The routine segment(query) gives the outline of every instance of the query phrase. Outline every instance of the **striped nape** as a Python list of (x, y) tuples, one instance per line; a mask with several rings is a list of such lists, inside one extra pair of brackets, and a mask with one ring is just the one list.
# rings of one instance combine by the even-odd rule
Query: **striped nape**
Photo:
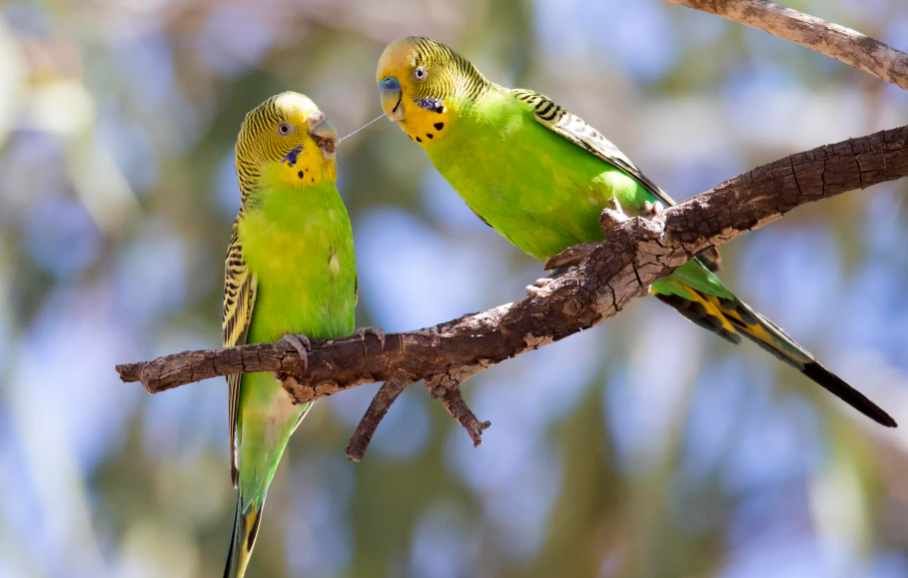
[[(411, 37), (415, 44), (415, 58), (414, 67), (423, 66), (434, 69), (436, 74), (443, 72), (445, 83), (449, 91), (454, 92), (460, 97), (475, 101), (479, 100), (491, 89), (492, 85), (470, 62), (447, 46), (429, 38), (423, 37)], [(439, 83), (426, 83), (423, 90), (417, 89), (414, 95), (414, 101), (426, 96), (445, 98), (453, 94), (428, 94), (434, 87), (437, 91)]]
[(249, 157), (243, 157), (237, 150), (236, 161), (236, 169), (237, 171), (242, 205), (245, 206), (248, 198), (254, 191), (261, 174), (256, 164), (248, 160), (242, 160)]
[(237, 142), (235, 150), (236, 156), (236, 167), (241, 195), (241, 201), (244, 207), (249, 196), (256, 190), (258, 182), (261, 176), (260, 165), (261, 161), (268, 159), (279, 160), (288, 154), (289, 150), (282, 150), (281, 143), (275, 139), (264, 138), (274, 132), (274, 127), (284, 120), (282, 115), (277, 106), (277, 100), (280, 95), (271, 97), (246, 115)]

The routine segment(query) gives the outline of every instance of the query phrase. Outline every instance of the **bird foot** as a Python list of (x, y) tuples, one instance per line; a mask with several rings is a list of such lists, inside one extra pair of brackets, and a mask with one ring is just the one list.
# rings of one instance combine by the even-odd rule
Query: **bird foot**
[(630, 219), (624, 212), (617, 198), (612, 197), (608, 202), (606, 207), (600, 215), (600, 225), (603, 232), (607, 233), (612, 229), (624, 222)]
[(644, 216), (651, 218), (662, 219), (665, 211), (665, 208), (662, 202), (658, 201), (650, 202), (652, 201), (645, 201), (644, 206)]
[(568, 272), (571, 267), (576, 267), (582, 264), (589, 256), (593, 254), (598, 247), (598, 243), (582, 243), (577, 245), (571, 246), (566, 248), (548, 260), (544, 265), (544, 270), (554, 270), (552, 277), (558, 277)]
[(375, 335), (379, 339), (382, 350), (384, 349), (386, 336), (385, 332), (382, 328), (373, 326), (368, 326), (359, 328), (355, 331), (353, 335), (360, 338), (364, 341), (367, 334)]
[(537, 296), (545, 294), (549, 292), (548, 285), (552, 283), (556, 278), (551, 277), (537, 279), (532, 285), (526, 286), (526, 291), (529, 296)]
[(279, 342), (288, 344), (294, 348), (300, 356), (302, 364), (302, 371), (306, 371), (308, 367), (308, 352), (311, 351), (311, 343), (308, 337), (302, 334), (297, 335), (291, 334), (287, 334), (282, 337)]

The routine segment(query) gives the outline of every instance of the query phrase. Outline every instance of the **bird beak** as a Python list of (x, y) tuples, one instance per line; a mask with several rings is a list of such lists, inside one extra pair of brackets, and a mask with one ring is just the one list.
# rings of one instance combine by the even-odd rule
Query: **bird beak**
[(326, 116), (320, 111), (316, 111), (307, 116), (308, 131), (309, 135), (315, 142), (322, 152), (325, 161), (332, 161), (335, 157), (336, 147), (339, 141), (338, 135), (336, 130), (330, 122), (326, 120)]
[(378, 84), (381, 96), (382, 107), (387, 117), (394, 122), (401, 121), (404, 117), (404, 109), (402, 101), (402, 93), (400, 83), (396, 78), (389, 76), (380, 80)]

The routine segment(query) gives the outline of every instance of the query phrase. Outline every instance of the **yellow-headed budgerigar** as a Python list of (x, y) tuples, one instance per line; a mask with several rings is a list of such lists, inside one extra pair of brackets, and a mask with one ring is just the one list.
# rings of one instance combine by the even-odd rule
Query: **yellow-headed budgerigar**
[[(242, 201), (227, 254), (223, 314), (223, 344), (230, 345), (288, 340), (304, 357), (309, 341), (304, 337), (333, 338), (349, 335), (353, 331), (356, 296), (356, 272), (352, 230), (347, 211), (336, 188), (335, 148), (338, 142), (336, 131), (308, 97), (289, 91), (265, 101), (246, 116), (236, 144), (236, 164)], [(243, 577), (259, 527), (267, 490), (290, 437), (312, 404), (295, 405), (271, 372), (229, 376), (229, 416), (232, 478), (238, 493), (233, 534), (224, 577)]]
[[(531, 90), (503, 88), (487, 80), (470, 62), (445, 45), (424, 37), (407, 37), (390, 44), (381, 56), (376, 74), (384, 113), (424, 149), (434, 166), (479, 217), (519, 248), (540, 260), (547, 260), (568, 246), (603, 240), (598, 217), (609, 201), (615, 198), (623, 209), (633, 214), (645, 213), (648, 203), (675, 203), (602, 134), (548, 98)], [(896, 422), (883, 410), (817, 362), (815, 358), (779, 328), (733, 295), (714, 273), (719, 255), (715, 251), (699, 256), (652, 286), (652, 293), (692, 321), (736, 344), (743, 334), (881, 425), (896, 427)]]

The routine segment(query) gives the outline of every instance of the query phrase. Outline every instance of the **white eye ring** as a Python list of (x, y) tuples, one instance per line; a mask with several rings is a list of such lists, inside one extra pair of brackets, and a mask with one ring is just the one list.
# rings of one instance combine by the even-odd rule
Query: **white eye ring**
[(295, 133), (295, 128), (292, 124), (285, 122), (278, 124), (277, 133), (281, 136), (287, 136)]
[(427, 76), (427, 72), (425, 68), (421, 66), (418, 66), (414, 71), (414, 77), (418, 80), (422, 80)]

